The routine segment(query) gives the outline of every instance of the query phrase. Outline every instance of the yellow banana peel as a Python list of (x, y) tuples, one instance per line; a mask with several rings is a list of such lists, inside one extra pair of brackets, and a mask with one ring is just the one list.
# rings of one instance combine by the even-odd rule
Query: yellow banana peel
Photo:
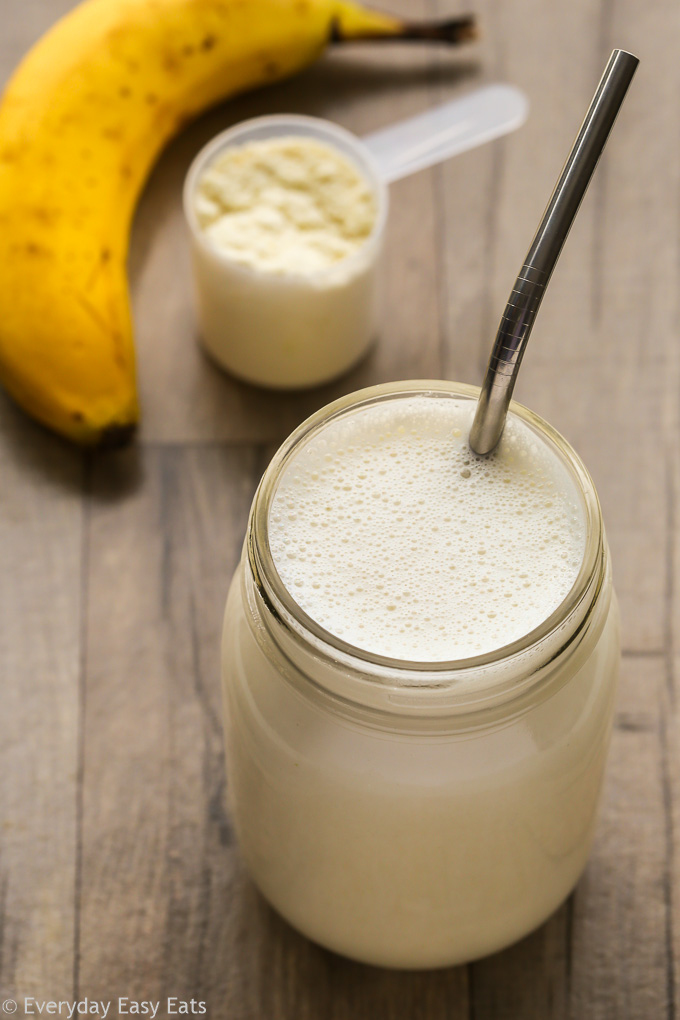
[(423, 27), (335, 0), (85, 0), (51, 29), (26, 56), (7, 87), (0, 106), (0, 382), (22, 407), (45, 425), (80, 443), (91, 444), (120, 441), (132, 434), (138, 418), (134, 348), (126, 270), (129, 231), (137, 197), (159, 151), (190, 117), (229, 95), (291, 75), (314, 60), (331, 39), (428, 38), (459, 41), (473, 34), (470, 18)]

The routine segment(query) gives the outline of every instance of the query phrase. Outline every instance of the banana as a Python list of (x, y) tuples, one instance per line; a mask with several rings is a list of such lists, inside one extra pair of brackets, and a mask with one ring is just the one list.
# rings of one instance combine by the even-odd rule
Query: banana
[(14, 400), (43, 424), (84, 445), (118, 442), (131, 436), (138, 418), (133, 335), (126, 270), (130, 225), (139, 193), (160, 149), (192, 116), (229, 95), (291, 75), (313, 61), (331, 39), (427, 38), (460, 41), (473, 35), (471, 18), (433, 25), (411, 24), (338, 0), (85, 0), (51, 29), (26, 56), (5, 91), (0, 110), (0, 379)]

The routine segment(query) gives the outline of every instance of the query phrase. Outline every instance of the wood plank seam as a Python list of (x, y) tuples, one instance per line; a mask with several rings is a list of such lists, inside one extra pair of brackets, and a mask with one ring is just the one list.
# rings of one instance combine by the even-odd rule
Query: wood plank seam
[[(673, 874), (674, 852), (673, 812), (668, 729), (669, 712), (662, 709), (659, 720), (659, 735), (662, 771), (662, 793), (664, 809), (665, 836), (665, 872), (663, 877), (667, 978), (667, 998), (668, 1020), (676, 1020), (675, 988), (676, 984), (673, 919)], [(675, 497), (672, 453), (671, 448), (667, 448), (665, 460), (666, 472), (666, 563), (665, 595), (666, 599), (665, 628), (665, 694), (671, 709), (674, 705), (675, 697), (673, 678), (673, 630), (675, 535)]]
[(89, 531), (93, 461), (93, 455), (87, 451), (83, 454), (82, 505), (81, 523), (80, 620), (79, 708), (76, 788), (76, 840), (74, 870), (74, 906), (73, 955), (73, 995), (75, 1000), (80, 999), (80, 912), (82, 888), (84, 766), (85, 746), (85, 703), (87, 682), (88, 610)]

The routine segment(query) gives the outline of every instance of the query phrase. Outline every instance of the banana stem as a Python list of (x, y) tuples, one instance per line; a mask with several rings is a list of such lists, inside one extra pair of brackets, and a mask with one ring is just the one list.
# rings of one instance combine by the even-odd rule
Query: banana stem
[[(408, 21), (377, 14), (374, 21), (370, 22), (368, 17), (355, 20), (338, 17), (333, 20), (331, 30), (331, 42), (338, 43), (361, 41), (409, 41), (440, 42), (452, 45), (456, 45), (477, 39), (480, 33), (474, 15), (468, 15), (437, 21)], [(365, 12), (368, 16), (374, 12)]]

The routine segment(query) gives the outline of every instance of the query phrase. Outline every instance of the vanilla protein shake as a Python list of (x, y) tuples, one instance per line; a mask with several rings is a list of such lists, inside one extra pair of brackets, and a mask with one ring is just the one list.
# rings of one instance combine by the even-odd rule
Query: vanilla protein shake
[(489, 458), (478, 458), (469, 452), (468, 439), (474, 406), (470, 401), (436, 400), (419, 395), (367, 407), (312, 436), (283, 471), (272, 506), (269, 534), (274, 562), (282, 580), (302, 609), (330, 632), (365, 650), (394, 658), (423, 661), (460, 659), (490, 652), (531, 632), (561, 604), (576, 579), (585, 552), (585, 511), (572, 474), (518, 417), (510, 419), (500, 448)]
[(233, 814), (246, 863), (265, 896), (299, 929), (330, 948), (369, 962), (404, 967), (444, 965), (489, 953), (532, 930), (566, 897), (583, 869), (591, 839), (610, 727), (618, 650), (618, 627), (604, 532), (592, 482), (569, 446), (535, 415), (515, 407), (496, 452), (482, 460), (467, 447), (477, 392), (449, 383), (379, 386), (336, 403), (303, 425), (276, 455), (256, 496), (243, 565), (232, 586), (225, 619), (224, 668), (228, 760)]

